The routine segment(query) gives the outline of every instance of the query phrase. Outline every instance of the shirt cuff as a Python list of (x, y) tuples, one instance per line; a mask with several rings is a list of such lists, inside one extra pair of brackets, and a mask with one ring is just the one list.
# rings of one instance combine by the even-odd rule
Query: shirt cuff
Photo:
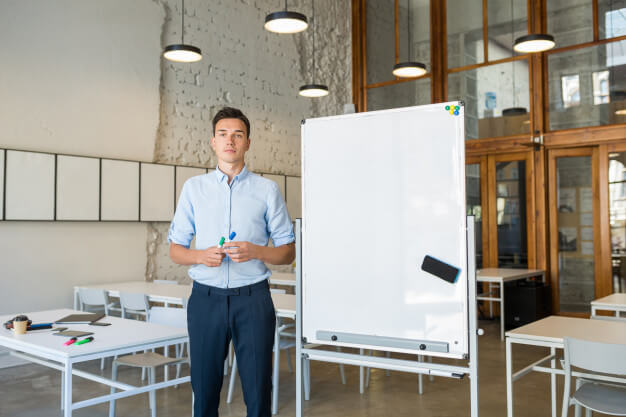
[(276, 237), (272, 237), (272, 242), (273, 240), (274, 247), (283, 246), (281, 245), (289, 244), (295, 241), (295, 237), (292, 235), (287, 235), (287, 236), (275, 238)]
[(176, 231), (171, 227), (168, 233), (168, 242), (178, 244), (183, 246), (189, 248), (191, 241), (193, 238), (193, 233), (187, 233)]

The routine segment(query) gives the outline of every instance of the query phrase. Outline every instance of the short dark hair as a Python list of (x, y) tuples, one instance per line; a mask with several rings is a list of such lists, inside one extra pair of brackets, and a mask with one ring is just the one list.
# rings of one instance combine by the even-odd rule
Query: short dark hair
[(248, 119), (240, 109), (229, 107), (225, 107), (217, 112), (212, 121), (213, 133), (215, 136), (216, 126), (219, 121), (223, 119), (239, 119), (245, 124), (247, 132), (247, 137), (250, 138), (250, 123)]

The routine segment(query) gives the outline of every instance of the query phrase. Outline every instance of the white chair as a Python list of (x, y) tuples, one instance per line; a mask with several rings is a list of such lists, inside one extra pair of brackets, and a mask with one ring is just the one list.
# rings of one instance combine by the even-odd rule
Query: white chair
[(150, 307), (147, 294), (130, 293), (120, 292), (120, 302), (121, 306), (122, 318), (130, 318), (126, 315), (132, 314), (137, 318), (141, 317), (148, 321), (150, 313)]
[[(120, 311), (121, 309), (117, 307), (117, 303), (110, 301), (107, 291), (103, 289), (89, 288), (79, 288), (79, 293), (80, 309), (83, 311), (103, 311), (105, 315), (110, 315), (110, 311)], [(101, 370), (104, 370), (105, 358), (101, 358)]]
[[(561, 417), (567, 417), (569, 405), (575, 405), (577, 410), (581, 406), (585, 408), (587, 417), (591, 417), (593, 411), (611, 415), (626, 416), (626, 385), (613, 382), (606, 374), (621, 376), (626, 375), (626, 345), (609, 344), (570, 338), (564, 338), (564, 353), (563, 366), (565, 373), (564, 393)], [(576, 378), (576, 391), (571, 395), (572, 366), (596, 373), (596, 374), (585, 373), (584, 377)]]
[[(156, 368), (160, 366), (179, 365), (183, 363), (189, 363), (189, 358), (185, 357), (180, 357), (170, 358), (154, 352), (146, 352), (139, 354), (122, 356), (113, 361), (112, 378), (115, 382), (117, 378), (117, 371), (119, 366), (139, 367), (148, 369), (148, 384), (155, 384), (155, 378)], [(186, 309), (178, 308), (154, 307), (151, 310), (148, 321), (154, 323), (185, 329), (187, 328), (187, 313)], [(149, 402), (151, 410), (151, 416), (156, 417), (156, 395), (154, 389), (149, 392)], [(110, 400), (109, 417), (115, 417), (115, 400)], [(111, 387), (111, 394), (115, 393), (116, 389)]]

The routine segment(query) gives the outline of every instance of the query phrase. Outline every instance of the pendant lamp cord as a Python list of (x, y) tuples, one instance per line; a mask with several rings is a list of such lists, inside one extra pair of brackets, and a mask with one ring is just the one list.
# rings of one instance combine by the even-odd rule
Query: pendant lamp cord
[(407, 20), (408, 40), (407, 46), (408, 62), (412, 61), (411, 60), (411, 28), (410, 19), (411, 15), (410, 6), (410, 0), (407, 0)]
[(316, 71), (317, 73), (316, 60), (316, 42), (315, 44), (316, 36), (316, 30), (315, 9), (315, 0), (312, 0), (312, 14), (313, 36), (313, 73), (312, 82), (314, 83), (315, 77)]
[(185, 11), (184, 0), (182, 0), (182, 10), (181, 14), (182, 18), (181, 31), (182, 32), (181, 37), (181, 43), (184, 44), (184, 19)]

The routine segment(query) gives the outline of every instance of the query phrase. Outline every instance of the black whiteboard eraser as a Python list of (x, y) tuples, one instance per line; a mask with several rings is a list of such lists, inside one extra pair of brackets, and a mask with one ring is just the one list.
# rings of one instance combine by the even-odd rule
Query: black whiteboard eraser
[(421, 266), (422, 270), (438, 277), (439, 278), (451, 283), (455, 283), (457, 281), (460, 269), (434, 258), (428, 255), (426, 255)]

